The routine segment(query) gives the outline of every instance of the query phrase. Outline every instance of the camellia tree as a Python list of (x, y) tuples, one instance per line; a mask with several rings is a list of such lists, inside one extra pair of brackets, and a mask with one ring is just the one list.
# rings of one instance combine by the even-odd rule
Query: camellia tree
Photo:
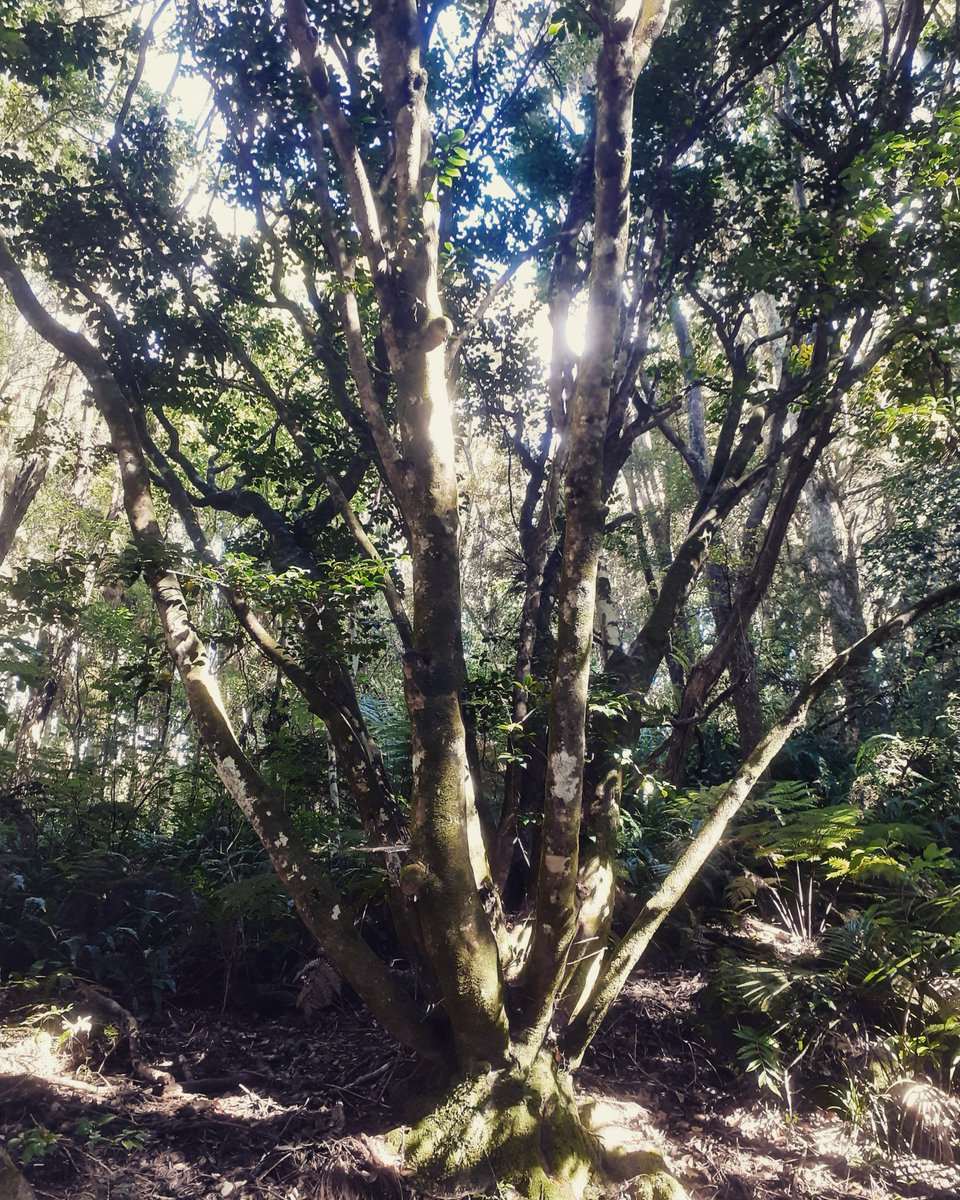
[[(681, 777), (693, 725), (730, 693), (750, 687), (748, 624), (767, 591), (795, 511), (848, 405), (883, 405), (891, 395), (937, 397), (949, 386), (957, 288), (955, 25), (936, 2), (602, 0), (557, 5), (396, 1), (160, 3), (144, 27), (129, 28), (112, 12), (38, 2), (2, 5), (7, 143), (2, 160), (0, 274), (24, 318), (85, 376), (116, 453), (133, 542), (200, 738), (222, 783), (254, 829), (310, 932), (382, 1026), (420, 1057), (435, 1103), (380, 1148), (380, 1161), (455, 1186), (503, 1185), (524, 1196), (582, 1196), (621, 1186), (626, 1168), (581, 1120), (570, 1077), (639, 958), (812, 704), (888, 639), (960, 595), (960, 583), (929, 594), (861, 638), (807, 682), (766, 730), (757, 704), (742, 710), (744, 760), (682, 856), (619, 939), (611, 933), (621, 772), (640, 727), (665, 723), (651, 699), (665, 670), (680, 688), (669, 744), (671, 771)], [(325, 724), (371, 850), (383, 856), (396, 941), (423, 981), (416, 995), (361, 934), (344, 897), (236, 736), (184, 592), (201, 562), (247, 638)], [(467, 414), (503, 446), (518, 486), (507, 761), (496, 795), (483, 794), (465, 637), (460, 437)], [(598, 575), (605, 538), (627, 519), (619, 482), (646, 437), (664, 438), (692, 496), (680, 538), (665, 536), (645, 585), (651, 603), (630, 642), (602, 635), (607, 703), (589, 718)], [(414, 763), (409, 795), (398, 795), (359, 698), (354, 653), (360, 590), (377, 592), (400, 660)], [(160, 30), (193, 74), (209, 83), (213, 108), (196, 132), (168, 116), (165, 97), (146, 84)], [(528, 262), (540, 269), (526, 299), (548, 309), (552, 344), (542, 383), (519, 322), (496, 308)], [(676, 651), (690, 596), (706, 571), (716, 635), (688, 671)], [(227, 238), (183, 181), (192, 170), (248, 221), (247, 236)], [(679, 1195), (679, 1187), (653, 1159), (631, 1195)], [(208, 513), (229, 516), (236, 555), (224, 558)], [(51, 136), (65, 108), (85, 128), (85, 140)], [(270, 620), (266, 576), (282, 593), (282, 629)], [(734, 566), (718, 570), (719, 541), (736, 549)], [(176, 538), (155, 497), (178, 516)]]

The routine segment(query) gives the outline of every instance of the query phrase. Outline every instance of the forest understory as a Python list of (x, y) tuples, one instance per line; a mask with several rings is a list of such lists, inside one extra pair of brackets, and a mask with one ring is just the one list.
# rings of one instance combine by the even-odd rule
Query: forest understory
[[(0, 1139), (30, 1159), (24, 1171), (39, 1200), (345, 1200), (381, 1197), (415, 1200), (428, 1195), (390, 1172), (377, 1170), (374, 1138), (401, 1120), (416, 1086), (414, 1064), (349, 1000), (331, 997), (332, 1006), (308, 1016), (295, 1007), (296, 987), (287, 990), (287, 1005), (266, 1013), (171, 1008), (140, 1023), (150, 1063), (172, 1075), (176, 1082), (153, 1086), (134, 1079), (121, 1053), (103, 1060), (102, 1029), (61, 1042), (44, 1030), (43, 1009), (17, 1007), (23, 998), (7, 990), (0, 1042)], [(960, 1194), (960, 1167), (925, 1158), (921, 1146), (886, 1149), (833, 1111), (802, 1104), (790, 1115), (781, 1103), (758, 1096), (754, 1082), (726, 1066), (704, 1031), (703, 1006), (710, 952), (704, 947), (698, 969), (663, 962), (636, 971), (578, 1074), (578, 1099), (603, 1105), (604, 1119), (624, 1128), (629, 1145), (659, 1150), (695, 1200), (861, 1200), (945, 1200)], [(63, 1020), (45, 1025), (63, 1030)]]
[(0, 1200), (307, 1200), (485, 1194), (498, 1200), (819, 1200), (960, 1197), (960, 4), (936, 0), (510, 0), (0, 0)]

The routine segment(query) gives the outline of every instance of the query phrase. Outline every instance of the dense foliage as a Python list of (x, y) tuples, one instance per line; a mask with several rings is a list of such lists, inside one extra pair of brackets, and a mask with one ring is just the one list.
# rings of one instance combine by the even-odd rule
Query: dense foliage
[[(723, 1053), (787, 1108), (826, 1103), (895, 1142), (884, 1106), (905, 1078), (952, 1091), (960, 1062), (960, 667), (955, 592), (960, 510), (956, 382), (960, 149), (955, 17), (938, 4), (717, 2), (658, 6), (626, 92), (611, 65), (622, 5), (354, 4), (168, 3), (142, 13), (37, 0), (0, 4), (0, 202), (5, 282), (35, 334), (7, 303), (0, 346), (0, 462), (0, 963), (4, 982), (66, 996), (73, 976), (94, 982), (127, 1005), (289, 1003), (300, 967), (317, 953), (293, 908), (379, 1019), (426, 1058), (412, 1027), (459, 1071), (541, 1052), (575, 1066), (626, 974), (666, 918), (671, 933), (653, 948), (710, 958), (702, 1015)], [(431, 1014), (391, 1028), (385, 981)], [(616, 89), (633, 150), (606, 131)], [(364, 946), (401, 971), (357, 966)]]

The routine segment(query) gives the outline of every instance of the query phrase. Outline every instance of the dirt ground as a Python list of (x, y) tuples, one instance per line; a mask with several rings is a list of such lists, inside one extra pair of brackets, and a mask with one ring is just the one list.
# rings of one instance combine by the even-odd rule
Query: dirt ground
[[(141, 1024), (150, 1062), (181, 1081), (165, 1088), (136, 1081), (110, 1058), (97, 1030), (63, 1038), (63, 1017), (43, 1028), (22, 1023), (27, 1011), (14, 1011), (0, 1032), (0, 1132), (41, 1200), (345, 1200), (361, 1193), (349, 1184), (366, 1153), (362, 1137), (395, 1125), (413, 1082), (412, 1064), (358, 1011), (340, 1001), (309, 1019), (293, 1011), (272, 1020), (173, 1010)], [(960, 1197), (960, 1170), (910, 1156), (887, 1158), (832, 1113), (801, 1113), (793, 1120), (718, 1062), (691, 1021), (702, 979), (694, 973), (649, 971), (636, 974), (577, 1078), (582, 1094), (614, 1105), (620, 1120), (661, 1150), (696, 1200), (832, 1200)], [(399, 1196), (393, 1181), (381, 1194)]]

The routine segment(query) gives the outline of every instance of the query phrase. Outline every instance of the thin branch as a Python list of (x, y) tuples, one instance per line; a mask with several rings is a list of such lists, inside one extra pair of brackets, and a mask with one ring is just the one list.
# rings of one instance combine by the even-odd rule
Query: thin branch
[(494, 282), (489, 287), (469, 315), (465, 318), (457, 335), (448, 340), (446, 352), (446, 366), (449, 374), (454, 370), (465, 339), (483, 319), (497, 298), (523, 265), (543, 249), (555, 243), (561, 235), (558, 233), (539, 240), (515, 256)]
[(327, 69), (318, 53), (317, 31), (311, 23), (303, 0), (286, 0), (285, 7), (287, 26), (291, 42), (298, 52), (300, 68), (310, 85), (331, 135), (331, 139), (347, 183), (353, 213), (375, 285), (381, 286), (390, 274), (388, 258), (384, 244), (376, 198), (349, 123), (333, 90)]

